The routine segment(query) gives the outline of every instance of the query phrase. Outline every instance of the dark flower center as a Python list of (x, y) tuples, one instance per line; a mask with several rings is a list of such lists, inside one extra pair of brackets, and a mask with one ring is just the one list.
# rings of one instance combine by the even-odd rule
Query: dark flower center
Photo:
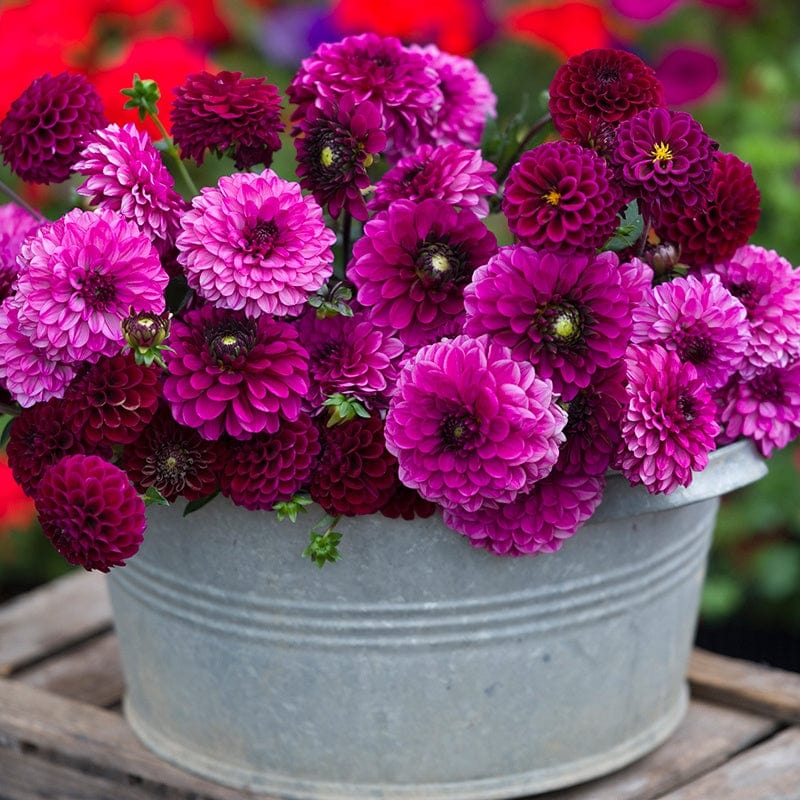
[(155, 480), (162, 485), (166, 484), (174, 486), (182, 482), (193, 463), (194, 459), (178, 443), (170, 443), (161, 447), (155, 454)]
[(249, 238), (249, 242), (252, 250), (263, 256), (270, 255), (279, 236), (279, 230), (276, 224), (273, 220), (259, 222), (250, 233)]
[(584, 320), (579, 308), (567, 299), (547, 306), (543, 310), (540, 315), (540, 328), (545, 337), (559, 347), (571, 347), (582, 342), (583, 338)]
[(608, 65), (604, 65), (597, 70), (596, 75), (597, 84), (602, 88), (606, 88), (618, 82), (619, 80), (619, 73), (616, 67)]
[(82, 283), (79, 288), (80, 293), (83, 298), (91, 308), (101, 310), (106, 310), (107, 306), (114, 300), (116, 293), (114, 284), (104, 275), (95, 270), (87, 273)]
[(678, 400), (678, 409), (685, 419), (687, 421), (692, 422), (697, 416), (696, 401), (694, 397), (687, 395), (681, 395)]
[(712, 357), (714, 353), (714, 348), (712, 342), (707, 338), (703, 336), (688, 336), (679, 343), (677, 349), (682, 361), (688, 361), (694, 364), (703, 364), (708, 362)]
[(256, 337), (255, 325), (249, 320), (238, 322), (234, 322), (207, 332), (206, 338), (212, 359), (221, 367), (229, 367), (235, 364), (238, 358), (247, 353), (253, 347)]
[(478, 430), (478, 422), (473, 416), (465, 412), (451, 414), (445, 417), (440, 428), (440, 437), (445, 449), (450, 450), (460, 450), (467, 449), (477, 436)]
[(334, 172), (339, 173), (346, 173), (353, 168), (355, 161), (355, 153), (351, 136), (344, 130), (338, 131), (330, 127), (330, 123), (326, 121), (312, 131), (309, 138), (308, 149), (314, 160), (316, 168), (326, 173)]
[(756, 303), (755, 290), (755, 286), (751, 283), (746, 281), (739, 284), (732, 284), (727, 287), (732, 295), (741, 301), (744, 306), (750, 311)]
[(418, 249), (415, 261), (415, 271), (418, 277), (427, 285), (439, 285), (454, 282), (461, 276), (464, 266), (462, 257), (455, 249), (443, 242), (423, 242)]
[(784, 400), (784, 390), (782, 384), (771, 371), (758, 376), (752, 381), (751, 386), (753, 393), (761, 400), (781, 404)]

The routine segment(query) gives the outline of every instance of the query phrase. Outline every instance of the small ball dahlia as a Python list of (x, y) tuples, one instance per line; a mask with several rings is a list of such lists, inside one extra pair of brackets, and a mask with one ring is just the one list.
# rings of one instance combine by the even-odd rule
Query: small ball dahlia
[(315, 467), (320, 450), (318, 431), (308, 414), (301, 414), (296, 421), (282, 421), (276, 432), (259, 434), (246, 441), (226, 439), (223, 449), (223, 462), (226, 466), (220, 473), (220, 491), (236, 504), (252, 510), (269, 510), (278, 502), (285, 501), (307, 484)]
[(22, 243), (26, 237), (37, 229), (41, 223), (27, 212), (13, 203), (0, 206), (0, 304), (11, 292), (11, 288), (18, 272), (17, 257)]
[(186, 314), (182, 321), (173, 321), (170, 344), (174, 351), (166, 354), (167, 376), (164, 382), (163, 393), (177, 422), (197, 430), (204, 439), (218, 439), (224, 432), (235, 438), (246, 439), (257, 433), (276, 433), (283, 419), (296, 420), (300, 414), (302, 400), (308, 392), (308, 355), (297, 341), (298, 335), (293, 325), (266, 317), (250, 319), (239, 312), (233, 312), (207, 305)]
[(334, 232), (325, 226), (321, 208), (312, 197), (303, 197), (300, 184), (283, 180), (270, 170), (259, 173), (239, 173), (221, 178), (217, 187), (205, 188), (192, 201), (192, 207), (181, 219), (181, 231), (177, 238), (178, 258), (186, 273), (189, 286), (205, 299), (221, 308), (243, 311), (252, 318), (266, 313), (280, 316), (298, 313), (309, 296), (323, 285), (332, 272)]
[(572, 57), (556, 71), (549, 89), (549, 108), (555, 128), (565, 139), (577, 141), (580, 137), (579, 126), (581, 118), (595, 118), (614, 125), (633, 116), (641, 110), (665, 105), (664, 90), (654, 71), (639, 58), (630, 52), (612, 49), (592, 49)]
[(693, 276), (679, 277), (655, 287), (633, 310), (633, 324), (631, 342), (635, 344), (659, 343), (667, 349), (676, 351), (682, 361), (693, 363), (700, 376), (711, 390), (721, 387), (741, 367), (750, 336), (745, 307), (722, 284), (718, 276), (710, 275), (699, 279)]
[(409, 521), (416, 518), (425, 519), (434, 515), (438, 509), (437, 505), (423, 498), (417, 491), (406, 486), (400, 480), (398, 476), (395, 482), (395, 488), (389, 499), (378, 511), (389, 519), (404, 519)]
[(591, 150), (565, 141), (544, 143), (524, 153), (511, 170), (506, 185), (502, 208), (511, 230), (523, 244), (565, 252), (592, 251), (604, 245), (612, 236), (618, 226), (617, 215), (623, 204), (623, 198), (604, 159)]
[(136, 554), (142, 542), (146, 523), (144, 504), (124, 472), (119, 468), (97, 456), (76, 454), (64, 457), (48, 469), (40, 482), (35, 504), (42, 529), (59, 553), (71, 564), (106, 572), (115, 566), (123, 566), (126, 560)]
[(627, 404), (622, 416), (621, 429), (622, 437), (615, 464), (632, 484), (643, 484), (650, 493), (670, 493), (680, 486), (689, 486), (693, 472), (706, 468), (709, 453), (715, 448), (715, 439), (720, 429), (716, 419), (716, 404), (693, 364), (682, 362), (676, 352), (667, 350), (657, 343), (647, 346), (631, 345), (626, 355), (627, 371)]
[(355, 418), (349, 421), (320, 429), (321, 455), (311, 476), (310, 495), (328, 514), (352, 516), (376, 513), (393, 495), (397, 478), (397, 461), (386, 448), (383, 422), (377, 415), (366, 418)]
[(147, 134), (139, 131), (133, 124), (120, 125), (113, 124), (92, 134), (74, 167), (75, 171), (88, 177), (77, 189), (78, 194), (90, 197), (93, 205), (119, 212), (126, 219), (135, 222), (139, 229), (151, 238), (162, 256), (168, 254), (174, 245), (180, 214), (186, 209), (186, 203), (174, 189), (174, 181)]
[(405, 345), (417, 346), (435, 341), (464, 319), (463, 289), (469, 282), (475, 269), (486, 262), (497, 250), (496, 238), (470, 210), (457, 211), (442, 200), (429, 199), (418, 203), (399, 201), (367, 223), (362, 238), (356, 242), (347, 276), (358, 288), (358, 302), (365, 306), (374, 325), (392, 330)]
[(150, 240), (136, 226), (113, 211), (102, 209), (92, 212), (74, 209), (53, 223), (44, 226), (23, 243), (20, 255), (21, 269), (17, 284), (18, 314), (21, 323), (31, 327), (33, 345), (46, 349), (54, 360), (63, 362), (96, 361), (103, 355), (115, 355), (123, 344), (121, 321), (133, 311), (164, 312), (164, 293), (168, 277)]
[(3, 161), (23, 180), (34, 183), (58, 183), (68, 178), (89, 134), (106, 124), (101, 99), (89, 81), (82, 75), (64, 72), (54, 76), (46, 74), (36, 78), (13, 103), (5, 118), (0, 123), (0, 149), (3, 153)]
[(708, 198), (718, 144), (706, 134), (701, 125), (686, 112), (675, 112), (661, 107), (644, 110), (620, 124), (617, 130), (616, 146), (610, 160), (617, 172), (622, 185), (647, 205), (657, 210), (659, 204), (666, 201), (679, 202), (687, 206), (697, 205)]
[(276, 86), (267, 83), (265, 78), (243, 78), (242, 73), (223, 70), (215, 74), (205, 71), (188, 75), (182, 85), (175, 89), (176, 98), (173, 102), (170, 114), (172, 135), (183, 156), (192, 159), (199, 165), (203, 164), (206, 148), (219, 156), (228, 155), (233, 158), (237, 170), (246, 170), (260, 163), (269, 168), (274, 152), (281, 148), (280, 134), (285, 127), (281, 119), (281, 98)]
[(445, 507), (474, 511), (487, 501), (508, 502), (547, 474), (557, 460), (567, 415), (554, 402), (551, 382), (538, 378), (530, 363), (515, 360), (508, 349), (491, 342), (486, 336), (474, 339), (463, 335), (422, 347), (404, 366), (386, 418), (386, 447), (398, 458), (400, 480), (429, 500)]
[(623, 356), (628, 341), (631, 323), (628, 292), (621, 286), (616, 254), (606, 252), (595, 255), (564, 255), (513, 244), (502, 249), (485, 266), (477, 269), (464, 295), (467, 318), (464, 332), (473, 335), (488, 334), (499, 344), (510, 348), (515, 358), (532, 362), (539, 376), (553, 381), (555, 390), (568, 402), (580, 389), (586, 387), (597, 369), (610, 367)]
[(454, 144), (438, 146), (423, 144), (412, 154), (403, 158), (378, 181), (374, 195), (367, 205), (373, 213), (386, 210), (397, 201), (406, 199), (418, 202), (430, 198), (440, 199), (452, 206), (464, 209), (470, 209), (480, 218), (486, 217), (489, 212), (488, 198), (496, 193), (498, 188), (494, 175), (496, 167), (482, 158), (480, 151)]
[(602, 499), (605, 482), (604, 476), (590, 476), (579, 474), (565, 474), (555, 470), (507, 504), (489, 504), (474, 511), (457, 508), (443, 510), (445, 524), (468, 538), (472, 547), (483, 548), (496, 555), (509, 556), (530, 556), (558, 551), (566, 540), (571, 537), (594, 512)]

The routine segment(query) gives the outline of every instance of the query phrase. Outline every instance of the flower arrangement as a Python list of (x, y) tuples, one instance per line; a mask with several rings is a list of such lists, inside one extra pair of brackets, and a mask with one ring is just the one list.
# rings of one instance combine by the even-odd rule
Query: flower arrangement
[[(554, 552), (595, 512), (610, 467), (654, 494), (687, 486), (715, 447), (749, 436), (765, 457), (800, 433), (800, 278), (778, 253), (749, 243), (759, 218), (759, 193), (749, 166), (717, 145), (689, 113), (669, 110), (655, 72), (628, 51), (592, 50), (571, 58), (554, 74), (547, 116), (521, 134), (515, 122), (499, 131), (492, 87), (471, 61), (430, 47), (404, 46), (395, 38), (363, 33), (321, 46), (302, 65), (286, 91), (298, 168), (290, 180), (269, 168), (286, 129), (281, 94), (264, 79), (228, 72), (191, 74), (174, 94), (170, 135), (158, 118), (159, 89), (136, 75), (126, 105), (155, 122), (192, 199), (184, 200), (151, 137), (131, 125), (106, 124), (99, 96), (79, 74), (42, 75), (15, 101), (0, 125), (2, 158), (22, 180), (47, 184), (75, 175), (82, 203), (52, 222), (24, 203), (0, 207), (0, 389), (9, 414), (7, 457), (16, 479), (35, 502), (43, 531), (69, 562), (105, 572), (136, 554), (146, 530), (145, 503), (185, 500), (187, 514), (221, 493), (237, 505), (295, 520), (314, 501), (327, 515), (312, 528), (306, 555), (320, 566), (339, 557), (341, 517), (376, 513), (408, 519), (442, 513), (446, 525), (492, 555), (519, 556)], [(236, 171), (197, 191), (181, 157), (201, 165), (209, 152), (231, 158)], [(550, 122), (556, 134), (532, 145)]]

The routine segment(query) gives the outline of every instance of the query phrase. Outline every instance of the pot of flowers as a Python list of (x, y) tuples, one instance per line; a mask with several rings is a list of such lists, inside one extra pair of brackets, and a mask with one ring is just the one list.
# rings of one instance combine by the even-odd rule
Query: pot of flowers
[[(33, 209), (9, 211), (19, 232), (0, 310), (0, 380), (13, 421), (6, 451), (16, 478), (35, 501), (43, 530), (70, 562), (108, 573), (127, 686), (125, 714), (144, 743), (173, 763), (232, 786), (297, 798), (497, 798), (547, 791), (609, 772), (652, 750), (674, 730), (686, 709), (685, 675), (718, 497), (765, 474), (764, 459), (800, 430), (800, 284), (790, 264), (775, 252), (747, 243), (757, 224), (759, 194), (748, 166), (716, 144), (689, 114), (667, 109), (655, 73), (628, 52), (596, 49), (570, 59), (553, 77), (547, 118), (520, 137), (514, 130), (482, 137), (496, 105), (488, 82), (467, 59), (369, 34), (322, 46), (304, 62), (288, 89), (298, 173), (286, 179), (269, 168), (283, 128), (278, 89), (238, 73), (196, 74), (176, 91), (165, 148), (191, 187), (181, 156), (201, 163), (209, 150), (232, 157), (235, 170), (184, 200), (146, 133), (105, 123), (90, 85), (77, 75), (42, 76), (17, 100), (0, 126), (3, 157), (24, 181), (58, 181), (75, 172), (89, 204), (46, 222)], [(136, 77), (127, 103), (157, 121), (158, 87)], [(485, 219), (506, 223), (512, 243), (501, 247)], [(532, 144), (550, 120), (557, 138)]]

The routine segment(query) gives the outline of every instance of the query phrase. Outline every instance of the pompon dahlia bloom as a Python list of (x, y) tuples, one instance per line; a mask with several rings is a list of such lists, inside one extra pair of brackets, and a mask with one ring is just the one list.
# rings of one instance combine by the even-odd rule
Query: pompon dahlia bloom
[(164, 381), (163, 393), (177, 422), (196, 430), (205, 439), (218, 439), (224, 432), (235, 438), (247, 439), (258, 433), (276, 433), (283, 419), (296, 420), (300, 414), (302, 400), (308, 392), (308, 354), (299, 343), (296, 329), (291, 324), (265, 317), (250, 319), (243, 314), (207, 305), (186, 314), (182, 321), (174, 320), (169, 341), (174, 352), (166, 354), (167, 376)]
[(564, 255), (519, 245), (503, 247), (485, 266), (475, 271), (472, 282), (464, 292), (466, 315), (465, 332), (472, 335), (489, 334), (493, 341), (510, 349), (515, 358), (532, 362), (539, 376), (552, 380), (555, 389), (565, 401), (571, 400), (578, 390), (587, 386), (596, 369), (612, 367), (624, 355), (630, 332), (630, 297), (621, 285), (617, 255), (608, 252), (595, 255)]
[(349, 94), (357, 105), (368, 100), (377, 106), (382, 116), (390, 150), (403, 156), (418, 146), (422, 133), (433, 125), (444, 101), (438, 72), (430, 65), (426, 56), (405, 48), (397, 38), (367, 33), (347, 37), (337, 42), (321, 44), (311, 56), (303, 60), (300, 68), (287, 89), (287, 97), (298, 106), (292, 116), (293, 121), (302, 120), (309, 106), (326, 99), (336, 103)]
[(488, 501), (508, 502), (546, 475), (557, 461), (567, 415), (555, 404), (551, 383), (538, 377), (530, 363), (515, 360), (509, 349), (491, 342), (488, 337), (473, 338), (462, 335), (423, 347), (403, 366), (386, 420), (386, 448), (398, 458), (400, 479), (427, 499), (446, 507), (474, 511)]
[(470, 210), (457, 211), (443, 201), (431, 199), (420, 202), (398, 201), (387, 210), (378, 214), (365, 225), (363, 237), (355, 243), (352, 260), (348, 268), (348, 277), (358, 289), (358, 299), (375, 325), (392, 330), (405, 345), (413, 347), (431, 343), (452, 330), (453, 323), (460, 324), (464, 317), (463, 290), (470, 280), (475, 269), (486, 262), (497, 250), (496, 238)]
[(319, 434), (309, 415), (304, 413), (293, 421), (282, 420), (277, 432), (259, 434), (246, 441), (225, 439), (222, 448), (222, 459), (225, 466), (219, 473), (221, 493), (232, 500), (234, 504), (253, 510), (269, 510), (278, 502), (287, 501), (308, 482), (320, 451)]
[(0, 205), (0, 303), (10, 294), (12, 285), (18, 273), (17, 257), (22, 243), (27, 235), (31, 234), (42, 224), (27, 212), (18, 206), (13, 204)]
[(0, 125), (0, 148), (3, 154), (3, 160), (22, 180), (34, 183), (59, 183), (68, 178), (89, 134), (106, 124), (102, 101), (91, 83), (82, 75), (64, 72), (54, 76), (46, 74), (34, 80), (14, 102)]
[(635, 344), (659, 343), (668, 350), (676, 351), (682, 361), (694, 364), (700, 376), (711, 390), (721, 387), (742, 366), (750, 335), (745, 306), (722, 285), (718, 275), (709, 275), (701, 278), (692, 276), (680, 277), (657, 286), (633, 309), (633, 325), (631, 342)]
[(607, 243), (618, 226), (617, 214), (624, 204), (622, 195), (604, 159), (590, 149), (563, 141), (544, 143), (524, 153), (509, 173), (502, 204), (510, 229), (522, 243), (534, 247), (567, 252), (592, 251)]
[(757, 371), (771, 365), (784, 366), (800, 357), (800, 273), (784, 258), (774, 251), (748, 244), (738, 249), (730, 258), (704, 268), (704, 272), (720, 275), (723, 286), (745, 306), (750, 332), (749, 341), (745, 353), (744, 371)]
[(723, 430), (720, 443), (730, 443), (742, 436), (752, 439), (763, 456), (770, 457), (774, 449), (784, 447), (800, 434), (800, 360), (796, 360), (785, 367), (769, 366), (746, 378), (740, 375), (735, 376), (717, 395), (717, 401), (720, 407), (720, 420)]
[(627, 404), (621, 420), (621, 440), (615, 465), (632, 484), (643, 484), (650, 493), (671, 493), (680, 486), (689, 486), (693, 472), (706, 468), (709, 453), (715, 449), (715, 438), (721, 429), (716, 418), (716, 404), (693, 364), (682, 362), (676, 352), (667, 350), (657, 343), (647, 346), (631, 345), (626, 356), (627, 368)]
[(395, 482), (395, 487), (389, 499), (379, 510), (381, 514), (392, 519), (404, 519), (409, 521), (416, 518), (425, 519), (434, 515), (438, 509), (437, 505), (421, 497), (417, 491), (406, 486), (400, 480), (398, 475)]
[(309, 106), (305, 116), (292, 131), (298, 161), (297, 176), (302, 187), (310, 191), (321, 206), (326, 206), (332, 217), (337, 218), (343, 208), (360, 221), (367, 220), (367, 208), (362, 192), (372, 184), (367, 169), (386, 145), (386, 135), (381, 128), (383, 123), (381, 115), (374, 103), (366, 101), (356, 106), (351, 95), (344, 95), (338, 104), (322, 99), (319, 106)]
[(555, 128), (565, 139), (576, 141), (582, 139), (579, 128), (581, 118), (589, 121), (596, 119), (615, 125), (642, 110), (666, 104), (663, 88), (654, 71), (635, 55), (626, 51), (609, 49), (593, 49), (572, 57), (557, 69), (549, 88), (549, 108)]
[(443, 511), (444, 524), (468, 538), (470, 545), (501, 556), (525, 556), (557, 552), (593, 513), (601, 501), (605, 484), (604, 477), (579, 474), (565, 474), (554, 469), (549, 475), (537, 482), (526, 492), (519, 495), (510, 503), (500, 504), (491, 503), (474, 511), (469, 511), (462, 508), (448, 508)]
[(93, 570), (108, 572), (111, 567), (124, 565), (126, 560), (136, 554), (142, 542), (146, 523), (144, 504), (124, 472), (118, 467), (97, 456), (77, 454), (64, 457), (47, 470), (40, 482), (36, 499), (36, 507), (43, 532), (69, 563)]
[(112, 124), (103, 129), (95, 131), (89, 139), (73, 169), (87, 178), (76, 190), (80, 194), (89, 197), (94, 206), (119, 212), (126, 219), (135, 222), (139, 229), (149, 236), (162, 256), (168, 254), (174, 245), (180, 215), (186, 209), (186, 202), (174, 189), (174, 181), (148, 136), (129, 123), (122, 127)]
[(677, 201), (689, 206), (700, 204), (710, 196), (710, 183), (714, 170), (715, 156), (718, 145), (687, 112), (676, 112), (661, 107), (644, 110), (620, 124), (617, 130), (615, 148), (609, 160), (617, 172), (622, 185), (649, 208), (657, 209), (660, 203)]
[(498, 188), (494, 175), (496, 167), (482, 158), (480, 151), (454, 144), (435, 147), (424, 143), (412, 154), (403, 158), (378, 181), (373, 195), (367, 205), (371, 212), (382, 212), (399, 200), (410, 200), (418, 202), (430, 198), (440, 199), (457, 208), (470, 209), (479, 217), (486, 217), (489, 212), (488, 198), (496, 193)]
[(262, 78), (244, 78), (242, 73), (223, 70), (215, 74), (205, 71), (188, 75), (184, 83), (176, 89), (170, 115), (172, 135), (183, 156), (192, 159), (199, 165), (203, 163), (207, 148), (219, 156), (228, 155), (233, 159), (238, 170), (245, 170), (260, 164), (271, 166), (274, 152), (281, 148), (280, 134), (285, 127), (281, 119), (281, 98), (277, 88)]
[(660, 237), (679, 246), (682, 262), (694, 266), (711, 264), (730, 258), (740, 246), (745, 245), (756, 229), (760, 216), (760, 192), (754, 180), (751, 167), (733, 154), (721, 153), (717, 155), (709, 187), (709, 197), (698, 206), (688, 207), (679, 200), (663, 203), (653, 223)]
[(239, 173), (221, 178), (217, 187), (204, 188), (181, 219), (181, 231), (177, 237), (178, 259), (185, 271), (189, 285), (204, 299), (221, 308), (244, 311), (247, 316), (298, 314), (310, 295), (322, 286), (332, 273), (334, 232), (325, 225), (321, 209), (313, 198), (303, 196), (300, 185), (282, 179), (269, 169), (261, 173)]
[(115, 355), (124, 343), (120, 324), (133, 310), (160, 313), (165, 309), (164, 293), (168, 280), (153, 244), (136, 226), (113, 211), (102, 209), (92, 212), (75, 209), (50, 224), (42, 227), (23, 243), (20, 255), (20, 272), (17, 283), (18, 314), (20, 326), (28, 329), (34, 346), (45, 349), (53, 360), (62, 362), (97, 361), (102, 355)]

